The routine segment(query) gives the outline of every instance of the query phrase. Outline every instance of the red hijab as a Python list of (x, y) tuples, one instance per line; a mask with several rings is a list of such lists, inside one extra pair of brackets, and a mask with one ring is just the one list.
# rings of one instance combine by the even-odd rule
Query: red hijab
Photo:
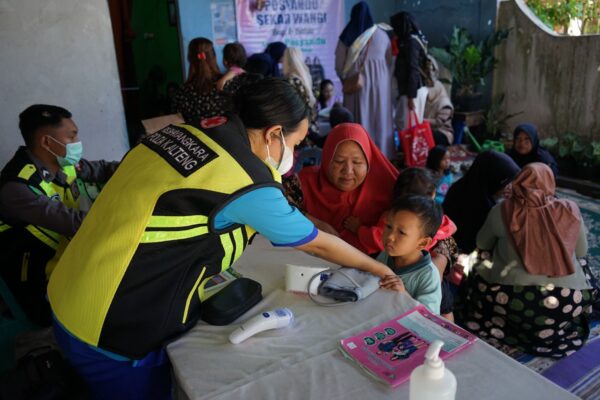
[(450, 237), (457, 231), (457, 228), (453, 221), (446, 215), (443, 215), (442, 222), (430, 245), (425, 250), (429, 251), (434, 247), (435, 247), (437, 243)]
[[(353, 123), (344, 123), (336, 126), (329, 134), (323, 148), (320, 167), (310, 167), (302, 169), (299, 175), (301, 181), (304, 198), (304, 206), (311, 215), (332, 225), (340, 234), (342, 238), (353, 245), (357, 243), (356, 235), (344, 229), (343, 222), (349, 215), (359, 218), (363, 226), (372, 226), (376, 225), (382, 213), (389, 208), (392, 196), (392, 190), (399, 172), (381, 152), (361, 125)], [(362, 184), (353, 191), (345, 192), (338, 189), (327, 179), (327, 171), (339, 144), (349, 140), (355, 141), (361, 148), (368, 163), (368, 172)]]
[(526, 165), (512, 183), (511, 196), (502, 203), (502, 215), (504, 223), (523, 262), (524, 267), (530, 274), (557, 277), (569, 275), (575, 272), (573, 257), (581, 225), (581, 214), (576, 204), (568, 200), (560, 200), (555, 198), (555, 182), (552, 170), (546, 165), (542, 163), (532, 163)]

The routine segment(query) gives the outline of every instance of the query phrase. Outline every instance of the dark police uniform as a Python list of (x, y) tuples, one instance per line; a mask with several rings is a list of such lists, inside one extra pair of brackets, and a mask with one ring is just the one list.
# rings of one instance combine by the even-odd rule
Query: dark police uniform
[(49, 305), (45, 299), (47, 280), (55, 263), (53, 258), (68, 242), (68, 238), (75, 234), (83, 219), (90, 202), (84, 181), (95, 182), (105, 182), (115, 170), (117, 163), (81, 160), (77, 170), (74, 166), (65, 166), (54, 175), (24, 147), (20, 147), (0, 174), (0, 252), (2, 259), (0, 274), (31, 321), (44, 327), (51, 322)]

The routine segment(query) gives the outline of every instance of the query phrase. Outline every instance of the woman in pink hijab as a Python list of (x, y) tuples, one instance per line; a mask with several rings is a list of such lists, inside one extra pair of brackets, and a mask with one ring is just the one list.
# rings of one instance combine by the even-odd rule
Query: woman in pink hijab
[(503, 344), (512, 346), (529, 354), (558, 358), (568, 355), (581, 347), (588, 336), (592, 297), (590, 284), (586, 278), (579, 259), (587, 253), (586, 230), (578, 207), (574, 202), (555, 198), (555, 182), (553, 172), (546, 164), (533, 163), (525, 166), (513, 182), (509, 197), (491, 209), (483, 226), (477, 236), (477, 248), (493, 252), (492, 260), (487, 260), (478, 265), (469, 287), (469, 292), (462, 318), (463, 325), (493, 345)]

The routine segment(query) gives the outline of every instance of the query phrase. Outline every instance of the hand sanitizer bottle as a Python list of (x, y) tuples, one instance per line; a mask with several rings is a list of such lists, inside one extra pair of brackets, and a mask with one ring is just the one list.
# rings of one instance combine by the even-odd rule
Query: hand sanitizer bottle
[(425, 360), (424, 364), (414, 369), (410, 377), (409, 400), (454, 400), (456, 395), (457, 383), (456, 379), (453, 373), (444, 367), (444, 363), (439, 357), (439, 353), (444, 343), (439, 340), (435, 340), (428, 349), (425, 355)]

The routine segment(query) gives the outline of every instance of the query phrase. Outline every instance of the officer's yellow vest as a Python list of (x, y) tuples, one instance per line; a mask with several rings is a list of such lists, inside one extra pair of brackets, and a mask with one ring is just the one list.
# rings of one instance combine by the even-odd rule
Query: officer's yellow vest
[[(37, 169), (34, 164), (30, 163), (24, 165), (18, 174), (18, 179), (26, 183), (33, 192), (39, 195), (51, 198), (55, 198), (63, 203), (70, 208), (75, 208), (77, 201), (70, 189), (70, 186), (77, 178), (75, 168), (72, 166), (63, 167), (63, 171), (67, 177), (67, 183), (69, 187), (63, 187), (53, 182), (48, 182), (40, 179), (36, 175)], [(55, 250), (57, 249), (61, 235), (49, 229), (32, 224), (23, 227), (37, 239), (51, 248)], [(8, 230), (12, 227), (4, 222), (0, 221), (0, 233)]]
[[(40, 196), (47, 197), (55, 201), (60, 201), (68, 207), (74, 209), (78, 208), (79, 197), (77, 193), (73, 193), (71, 189), (77, 178), (75, 166), (67, 166), (61, 169), (66, 176), (66, 184), (62, 186), (55, 182), (48, 182), (42, 179), (35, 166), (26, 154), (22, 147), (7, 166), (8, 170), (15, 172), (5, 171), (6, 175), (5, 180), (21, 182), (27, 185), (31, 191)], [(33, 224), (17, 227), (13, 227), (4, 221), (0, 221), (0, 234), (22, 238), (19, 240), (36, 241), (49, 250), (43, 250), (43, 254), (60, 254), (68, 242), (67, 238), (47, 228)], [(24, 253), (20, 265), (21, 270), (20, 275), (23, 282), (28, 280), (31, 260), (34, 259), (38, 261), (34, 268), (45, 268), (46, 276), (50, 276), (56, 257), (48, 262), (48, 258), (32, 257), (31, 251), (37, 247), (37, 243), (31, 245), (31, 250)], [(25, 231), (29, 234), (16, 233), (14, 229)], [(28, 245), (22, 244), (22, 248), (28, 248)], [(43, 265), (38, 265), (40, 260), (43, 260)]]
[(214, 229), (213, 218), (222, 207), (240, 195), (259, 186), (279, 186), (274, 177), (280, 180), (279, 174), (252, 154), (246, 132), (236, 118), (219, 127), (200, 130), (189, 125), (170, 126), (152, 135), (128, 153), (111, 179), (100, 194), (76, 235), (63, 255), (50, 280), (48, 295), (54, 313), (59, 322), (73, 335), (86, 343), (133, 358), (141, 357), (193, 326), (198, 317), (204, 284), (210, 277), (229, 267), (240, 255), (254, 231), (246, 226), (234, 226), (219, 232)]

